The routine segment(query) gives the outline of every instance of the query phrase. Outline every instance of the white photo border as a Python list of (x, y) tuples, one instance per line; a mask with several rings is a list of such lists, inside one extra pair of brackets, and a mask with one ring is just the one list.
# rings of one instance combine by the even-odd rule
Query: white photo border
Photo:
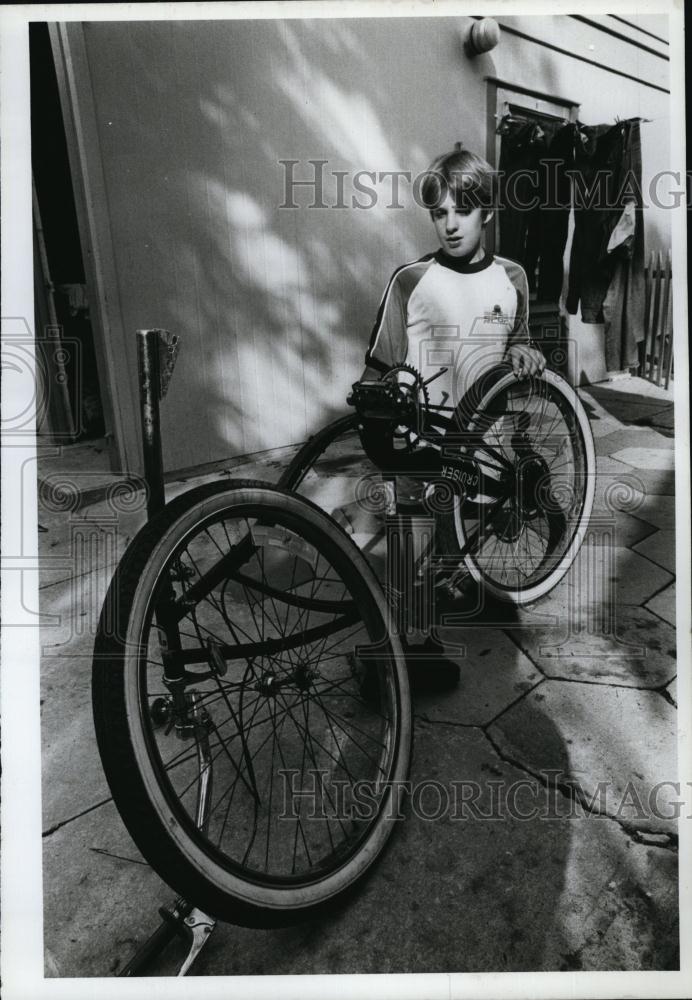
[[(19, 566), (26, 606), (37, 607), (38, 586), (37, 541), (35, 530), (17, 533), (17, 525), (37, 525), (37, 497), (19, 492), (21, 463), (35, 460), (35, 445), (2, 442), (2, 618), (24, 623), (2, 630), (3, 775), (2, 780), (2, 983), (6, 1000), (45, 1000), (124, 997), (209, 998), (247, 997), (356, 998), (472, 998), (685, 997), (692, 995), (692, 953), (681, 947), (681, 970), (673, 972), (486, 973), (482, 974), (217, 977), (185, 979), (45, 979), (43, 971), (43, 915), (41, 843), (41, 755), (39, 701), (39, 637), (28, 613), (21, 619), (16, 595)], [(4, 6), (1, 23), (2, 195), (2, 338), (12, 338), (24, 316), (33, 327), (33, 307), (28, 29), (29, 21), (130, 20), (308, 17), (434, 17), (478, 13), (481, 5), (460, 0), (397, 0), (345, 0), (338, 2), (297, 2), (122, 4), (45, 4)], [(686, 814), (690, 816), (692, 706), (690, 670), (690, 473), (686, 263), (686, 206), (673, 210), (675, 387), (677, 598), (679, 748), (680, 779), (686, 791)], [(667, 13), (670, 18), (672, 168), (685, 175), (684, 9), (681, 2), (612, 2), (608, 10), (624, 13)], [(680, 822), (680, 941), (692, 941), (692, 822)], [(519, 13), (545, 14), (570, 13), (575, 6), (556, 0), (506, 0), (483, 4), (483, 15)], [(1, 399), (4, 420), (32, 389), (30, 382), (21, 387), (15, 378)], [(604, 5), (594, 0), (580, 0), (579, 11), (601, 13)], [(24, 377), (30, 381), (34, 375), (29, 364)]]

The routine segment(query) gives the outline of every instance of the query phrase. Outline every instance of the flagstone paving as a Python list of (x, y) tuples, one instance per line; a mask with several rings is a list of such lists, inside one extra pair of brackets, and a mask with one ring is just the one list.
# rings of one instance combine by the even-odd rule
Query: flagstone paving
[(644, 606), (674, 626), (675, 625), (676, 611), (675, 598), (676, 592), (675, 584), (673, 583), (655, 595)]
[[(409, 810), (384, 857), (357, 893), (322, 920), (281, 929), (256, 931), (220, 924), (193, 969), (195, 975), (343, 972), (662, 970), (676, 968), (679, 960), (677, 910), (677, 823), (675, 818), (677, 663), (675, 621), (675, 563), (672, 394), (638, 378), (579, 389), (592, 422), (599, 463), (594, 516), (583, 549), (567, 579), (534, 606), (517, 609), (486, 603), (437, 629), (446, 655), (460, 663), (460, 684), (451, 693), (414, 695), (415, 742)], [(117, 559), (146, 518), (142, 498), (134, 495), (115, 512), (104, 492), (120, 479), (108, 472), (102, 447), (68, 455), (47, 454), (38, 470), (43, 481), (55, 484), (60, 473), (79, 485), (97, 471), (101, 488), (83, 509), (60, 508), (58, 494), (44, 490), (39, 510), (41, 554), (43, 790), (46, 972), (47, 976), (115, 976), (158, 923), (157, 907), (173, 897), (140, 856), (112, 805), (97, 756), (90, 706), (91, 643), (101, 601)], [(301, 490), (337, 518), (382, 575), (385, 557), (382, 520), (356, 501), (356, 486), (371, 468), (353, 440), (342, 442), (306, 480)], [(294, 450), (281, 449), (188, 473), (165, 487), (168, 498), (220, 475), (276, 481)], [(172, 946), (153, 971), (173, 975), (182, 958), (181, 947)], [(91, 539), (93, 566), (84, 552), (83, 538)]]
[(612, 620), (601, 619), (602, 629), (589, 628), (587, 622), (576, 622), (572, 628), (562, 623), (551, 628), (536, 626), (513, 630), (511, 635), (545, 677), (657, 689), (667, 684), (677, 671), (675, 629), (645, 608), (619, 605)]
[[(616, 820), (586, 812), (579, 803), (504, 758), (480, 729), (418, 721), (411, 796), (407, 810), (375, 872), (349, 900), (321, 919), (267, 931), (219, 924), (193, 971), (196, 975), (351, 973), (458, 971), (512, 971), (674, 967), (676, 963), (676, 853), (636, 841)], [(46, 894), (47, 926), (60, 926), (61, 934), (50, 934), (46, 975), (116, 976), (149, 932), (158, 906), (172, 903), (172, 895), (143, 863), (111, 803), (62, 827), (45, 841), (46, 864), (77, 876), (62, 888), (54, 879)], [(183, 943), (176, 943), (154, 964), (153, 973), (172, 976), (184, 957)], [(87, 899), (107, 898), (98, 911), (98, 935), (83, 917)]]
[[(605, 684), (566, 683), (550, 679), (531, 691), (496, 721), (488, 730), (493, 742), (508, 759), (518, 761), (533, 774), (557, 771), (555, 780), (576, 790), (580, 801), (619, 820), (629, 829), (675, 834), (677, 827), (674, 803), (680, 796), (679, 785), (676, 792), (677, 770), (676, 714), (672, 705), (657, 692)], [(631, 732), (637, 732), (636, 745), (631, 742)]]
[(670, 449), (659, 447), (628, 447), (612, 453), (614, 459), (640, 469), (666, 470), (674, 468), (674, 452)]
[(677, 677), (667, 686), (666, 690), (669, 695), (675, 704), (677, 704)]
[(662, 529), (648, 535), (641, 541), (632, 544), (632, 549), (672, 573), (675, 573), (676, 564), (675, 533), (672, 529)]

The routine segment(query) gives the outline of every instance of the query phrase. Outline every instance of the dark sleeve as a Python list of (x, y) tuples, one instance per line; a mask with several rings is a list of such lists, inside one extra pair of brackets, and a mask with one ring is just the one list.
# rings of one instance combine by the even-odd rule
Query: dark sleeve
[(408, 296), (405, 292), (399, 276), (399, 272), (395, 272), (387, 286), (379, 307), (376, 321), (372, 331), (369, 345), (365, 357), (366, 368), (362, 378), (376, 378), (394, 366), (404, 363), (407, 355), (408, 342), (407, 329), (407, 304)]

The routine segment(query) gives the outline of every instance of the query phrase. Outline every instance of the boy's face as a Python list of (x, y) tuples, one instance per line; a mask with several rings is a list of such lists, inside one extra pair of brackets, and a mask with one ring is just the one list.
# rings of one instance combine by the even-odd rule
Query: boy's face
[(482, 253), (480, 247), (483, 228), (492, 216), (492, 212), (479, 206), (471, 208), (457, 207), (452, 196), (448, 193), (444, 201), (431, 212), (438, 239), (443, 250), (453, 257), (468, 258), (473, 262), (481, 257)]

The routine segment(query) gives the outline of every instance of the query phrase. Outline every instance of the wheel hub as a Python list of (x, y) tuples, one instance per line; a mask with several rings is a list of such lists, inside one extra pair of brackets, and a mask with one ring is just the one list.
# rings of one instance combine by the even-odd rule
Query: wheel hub
[(541, 508), (540, 497), (545, 492), (546, 486), (549, 481), (550, 471), (544, 460), (539, 455), (534, 455), (523, 460), (519, 471), (518, 480), (517, 500), (521, 508), (521, 512), (525, 518), (532, 518), (538, 515)]
[(502, 512), (494, 518), (494, 523), (495, 533), (500, 540), (504, 542), (513, 542), (517, 540), (521, 533), (523, 525), (521, 514), (514, 501), (507, 510)]
[(293, 686), (302, 692), (309, 689), (318, 675), (318, 671), (310, 668), (305, 664), (299, 664), (294, 671), (278, 676), (271, 672), (267, 672), (257, 681), (257, 689), (260, 694), (266, 697), (275, 697), (279, 690), (284, 687)]

